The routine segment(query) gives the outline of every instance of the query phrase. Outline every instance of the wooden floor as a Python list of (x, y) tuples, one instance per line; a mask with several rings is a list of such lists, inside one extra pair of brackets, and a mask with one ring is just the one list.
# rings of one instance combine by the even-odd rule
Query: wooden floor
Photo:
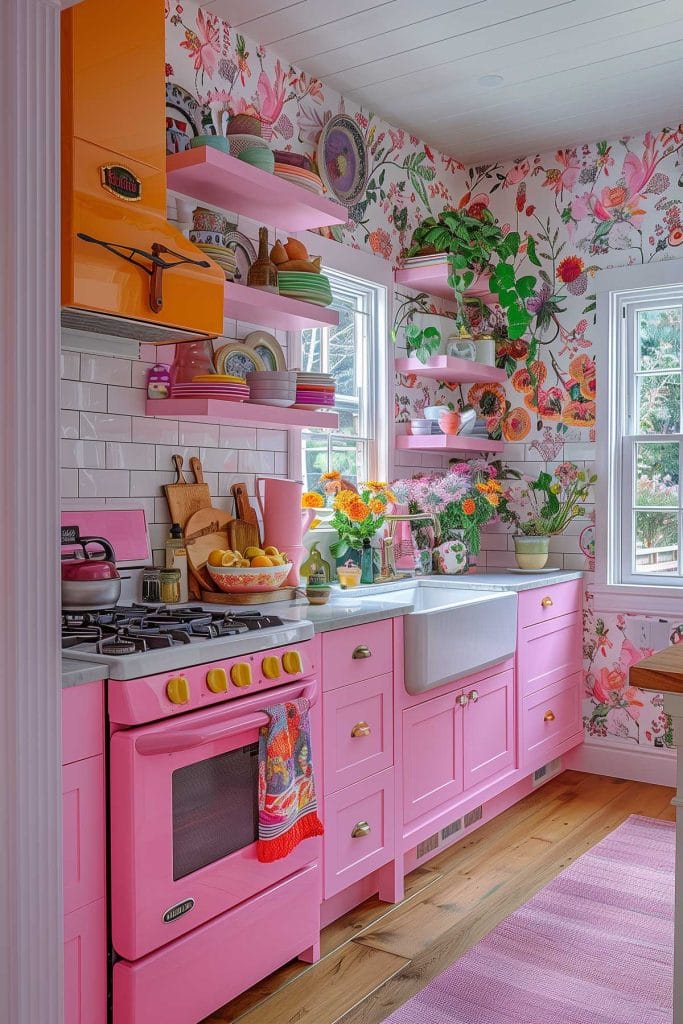
[(322, 935), (323, 958), (313, 966), (292, 962), (214, 1014), (206, 1023), (282, 1024), (378, 1024), (460, 956), (563, 869), (633, 813), (674, 821), (673, 789), (567, 771), (417, 870), (406, 879), (406, 899), (395, 907), (371, 899), (327, 928)]

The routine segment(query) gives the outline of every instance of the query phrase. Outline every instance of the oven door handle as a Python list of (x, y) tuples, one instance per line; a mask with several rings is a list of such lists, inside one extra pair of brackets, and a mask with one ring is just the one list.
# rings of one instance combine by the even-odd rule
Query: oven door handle
[(269, 721), (269, 716), (265, 714), (256, 714), (214, 727), (194, 730), (190, 729), (175, 733), (159, 733), (138, 737), (135, 741), (135, 749), (138, 754), (146, 755), (174, 753), (213, 742), (237, 733), (267, 725)]
[[(225, 709), (228, 713), (214, 725), (210, 724), (193, 728), (173, 728), (170, 722), (168, 728), (157, 732), (139, 736), (135, 740), (135, 751), (142, 755), (165, 754), (177, 752), (206, 744), (245, 730), (263, 727), (269, 723), (269, 716), (260, 709), (264, 704), (264, 696), (270, 698), (271, 694), (240, 698), (239, 703)], [(291, 699), (293, 692), (308, 699), (311, 706), (316, 704), (318, 697), (318, 687), (316, 679), (302, 687), (296, 684), (284, 687), (277, 692), (279, 699), (274, 703), (282, 703)], [(256, 713), (246, 714), (252, 711)]]

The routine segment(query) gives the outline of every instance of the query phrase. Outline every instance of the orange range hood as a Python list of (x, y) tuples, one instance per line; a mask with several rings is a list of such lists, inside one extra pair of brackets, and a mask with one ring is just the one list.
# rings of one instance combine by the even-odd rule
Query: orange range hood
[(170, 343), (220, 335), (223, 328), (224, 273), (166, 220), (165, 86), (165, 39), (164, 0), (85, 0), (62, 13), (62, 323), (67, 327), (158, 343)]

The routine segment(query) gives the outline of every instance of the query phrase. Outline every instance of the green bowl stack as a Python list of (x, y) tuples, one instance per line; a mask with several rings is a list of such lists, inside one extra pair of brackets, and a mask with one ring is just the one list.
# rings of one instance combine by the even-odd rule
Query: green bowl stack
[(328, 305), (333, 301), (329, 279), (324, 275), (316, 273), (288, 271), (278, 271), (278, 283), (279, 293), (284, 296), (324, 306)]

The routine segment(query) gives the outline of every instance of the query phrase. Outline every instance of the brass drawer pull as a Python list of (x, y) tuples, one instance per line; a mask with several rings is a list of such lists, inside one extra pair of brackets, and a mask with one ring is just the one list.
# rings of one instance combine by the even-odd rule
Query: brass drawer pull
[(556, 717), (552, 709), (548, 709), (545, 713), (543, 718), (544, 722), (550, 722), (554, 721)]
[(476, 690), (472, 690), (468, 695), (468, 699), (474, 703), (478, 702), (479, 696), (478, 691)]
[(463, 693), (464, 694), (459, 694), (456, 698), (456, 704), (464, 708), (468, 703), (469, 699), (468, 695)]
[(359, 644), (354, 650), (352, 654), (352, 660), (361, 660), (369, 658), (372, 656), (372, 652), (367, 645), (363, 644)]
[(361, 721), (354, 725), (351, 731), (351, 736), (355, 738), (360, 737), (365, 737), (371, 735), (371, 729), (367, 722)]
[(553, 599), (549, 596), (544, 596), (541, 601), (541, 607), (546, 608), (553, 606)]
[(354, 827), (351, 833), (352, 838), (358, 838), (368, 836), (371, 832), (371, 827), (367, 821), (359, 821)]

